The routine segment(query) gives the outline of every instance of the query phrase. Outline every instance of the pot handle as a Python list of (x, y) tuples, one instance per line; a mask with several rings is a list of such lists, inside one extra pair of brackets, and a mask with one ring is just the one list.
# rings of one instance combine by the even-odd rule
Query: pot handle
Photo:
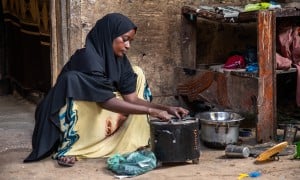
[(219, 128), (220, 124), (218, 123), (216, 123), (215, 129), (215, 133), (218, 133), (219, 132)]
[[(219, 131), (220, 123), (216, 123), (215, 130), (216, 133), (220, 132)], [(229, 123), (226, 123), (226, 127), (225, 131), (226, 135), (229, 131)]]
[(229, 130), (229, 123), (226, 123), (227, 127), (226, 125), (225, 133), (228, 134)]

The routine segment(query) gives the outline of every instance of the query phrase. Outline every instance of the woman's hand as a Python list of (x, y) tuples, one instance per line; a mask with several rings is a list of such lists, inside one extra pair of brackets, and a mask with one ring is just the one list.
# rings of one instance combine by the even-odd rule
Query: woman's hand
[(172, 119), (171, 118), (174, 116), (170, 114), (166, 111), (158, 109), (150, 108), (148, 110), (148, 114), (151, 116), (158, 118), (162, 120), (168, 121)]
[(188, 115), (189, 113), (189, 111), (188, 110), (181, 107), (175, 107), (171, 106), (169, 107), (168, 108), (168, 113), (173, 115), (180, 119)]

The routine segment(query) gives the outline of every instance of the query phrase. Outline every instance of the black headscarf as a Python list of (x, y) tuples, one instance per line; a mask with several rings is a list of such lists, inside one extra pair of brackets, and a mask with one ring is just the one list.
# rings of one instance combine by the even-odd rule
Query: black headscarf
[(125, 54), (123, 57), (116, 57), (113, 51), (112, 44), (114, 39), (129, 31), (133, 29), (137, 29), (134, 23), (127, 17), (121, 14), (117, 13), (112, 13), (105, 16), (101, 19), (97, 21), (95, 25), (87, 35), (85, 48), (78, 51), (73, 55), (70, 61), (66, 65), (63, 70), (63, 72), (73, 70), (82, 71), (80, 72), (89, 73), (100, 74), (105, 76), (106, 80), (104, 79), (104, 84), (110, 83), (115, 89), (123, 94), (127, 94), (133, 92), (135, 89), (135, 84), (136, 80), (130, 64)]
[(32, 139), (32, 145), (33, 149), (30, 155), (23, 162), (37, 161), (50, 155), (56, 150), (61, 141), (60, 123), (58, 118), (59, 110), (65, 105), (67, 99), (81, 100), (99, 102), (104, 102), (115, 96), (113, 92), (118, 91), (122, 94), (128, 94), (134, 92), (136, 88), (136, 76), (125, 54), (123, 57), (116, 57), (114, 53), (112, 44), (114, 39), (128, 32), (133, 29), (137, 29), (135, 25), (124, 15), (116, 13), (112, 13), (105, 16), (99, 20), (87, 35), (85, 48), (77, 50), (63, 68), (57, 80), (55, 85), (37, 107), (35, 115), (36, 121)]

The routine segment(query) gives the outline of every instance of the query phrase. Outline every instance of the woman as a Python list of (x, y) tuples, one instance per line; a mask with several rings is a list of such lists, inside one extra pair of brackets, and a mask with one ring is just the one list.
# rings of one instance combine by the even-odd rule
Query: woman
[(165, 106), (152, 103), (143, 99), (144, 88), (146, 83), (141, 70), (137, 68), (133, 69), (125, 54), (130, 47), (130, 43), (133, 39), (136, 33), (137, 28), (126, 16), (116, 13), (112, 13), (107, 15), (100, 19), (87, 35), (85, 47), (76, 51), (63, 68), (54, 86), (47, 95), (37, 107), (35, 116), (36, 122), (32, 140), (33, 151), (23, 162), (28, 162), (40, 160), (54, 153), (53, 157), (58, 160), (59, 165), (72, 166), (77, 158), (90, 158), (110, 156), (114, 153), (124, 153), (133, 151), (140, 146), (147, 145), (149, 137), (149, 128), (147, 122), (146, 114), (164, 120), (169, 120), (174, 116), (180, 118), (188, 114), (188, 110), (180, 107)]

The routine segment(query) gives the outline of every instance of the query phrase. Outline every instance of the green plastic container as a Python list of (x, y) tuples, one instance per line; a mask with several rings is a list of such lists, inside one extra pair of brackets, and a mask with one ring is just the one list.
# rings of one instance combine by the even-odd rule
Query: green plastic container
[(300, 159), (300, 142), (296, 142), (295, 145), (296, 143), (296, 153), (294, 157), (296, 159)]

